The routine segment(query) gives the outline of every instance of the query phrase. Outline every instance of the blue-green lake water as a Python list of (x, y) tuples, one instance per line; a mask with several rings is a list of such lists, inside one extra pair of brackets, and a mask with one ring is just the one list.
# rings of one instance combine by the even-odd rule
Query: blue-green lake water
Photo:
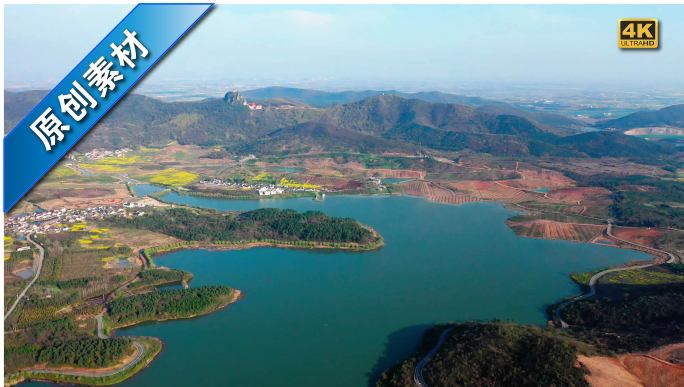
[(352, 217), (373, 227), (384, 236), (386, 244), (381, 250), (360, 253), (294, 250), (268, 248), (234, 251), (182, 251), (157, 258), (157, 264), (189, 271), (195, 274), (191, 285), (226, 284), (243, 290), (245, 298), (223, 310), (197, 319), (148, 324), (119, 331), (120, 335), (144, 335), (160, 337), (164, 342), (164, 351), (149, 367), (122, 386), (364, 386), (372, 383), (380, 372), (411, 354), (428, 325), (452, 321), (503, 319), (529, 324), (546, 324), (545, 306), (580, 290), (567, 278), (571, 272), (591, 270), (647, 257), (642, 253), (595, 245), (517, 237), (503, 222), (515, 212), (495, 203), (477, 203), (458, 206), (443, 205), (416, 198), (397, 196), (330, 196), (320, 203), (307, 198), (278, 200), (240, 201), (184, 196), (171, 193), (164, 196), (165, 200), (220, 210), (244, 210), (265, 207), (291, 208), (298, 210), (320, 210), (330, 215)]

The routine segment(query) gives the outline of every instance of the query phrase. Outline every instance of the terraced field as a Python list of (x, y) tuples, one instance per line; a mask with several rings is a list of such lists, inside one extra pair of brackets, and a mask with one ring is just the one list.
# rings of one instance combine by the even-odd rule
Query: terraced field
[(446, 186), (457, 190), (466, 192), (475, 197), (485, 200), (490, 200), (507, 203), (518, 203), (543, 199), (543, 195), (538, 193), (530, 192), (500, 184), (496, 182), (484, 181), (461, 181), (445, 183)]
[(403, 183), (400, 186), (406, 195), (420, 196), (432, 201), (449, 204), (461, 204), (471, 202), (481, 201), (480, 199), (448, 188), (443, 187), (431, 181), (419, 180)]
[(376, 174), (382, 177), (389, 178), (409, 178), (424, 179), (426, 176), (426, 172), (419, 170), (406, 170), (384, 169), (371, 169), (368, 171), (372, 174)]
[(592, 240), (601, 234), (606, 227), (601, 225), (564, 223), (546, 220), (534, 220), (523, 222), (509, 222), (509, 226), (519, 235), (529, 237), (567, 240), (576, 241), (582, 241), (586, 242)]

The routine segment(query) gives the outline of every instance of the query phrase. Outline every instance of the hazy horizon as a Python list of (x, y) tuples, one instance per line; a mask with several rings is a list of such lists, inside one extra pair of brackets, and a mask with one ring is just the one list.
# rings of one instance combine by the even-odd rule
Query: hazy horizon
[[(684, 84), (684, 79), (679, 68), (684, 59), (684, 25), (684, 6), (555, 5), (527, 6), (516, 5), (498, 6), (463, 5), (383, 6), (342, 5), (338, 6), (218, 5), (144, 81), (139, 90), (187, 84), (210, 88), (253, 88), (273, 85), (331, 90), (390, 89), (406, 91), (436, 90), (466, 94), (480, 90), (514, 88), (575, 88), (581, 90), (675, 90)], [(5, 9), (5, 89), (49, 88), (59, 81), (133, 6), (115, 5), (61, 6), (51, 5), (8, 5)], [(661, 22), (662, 47), (658, 50), (618, 50), (616, 43), (616, 24), (619, 17), (658, 17)], [(44, 29), (26, 29), (26, 25), (51, 25)]]

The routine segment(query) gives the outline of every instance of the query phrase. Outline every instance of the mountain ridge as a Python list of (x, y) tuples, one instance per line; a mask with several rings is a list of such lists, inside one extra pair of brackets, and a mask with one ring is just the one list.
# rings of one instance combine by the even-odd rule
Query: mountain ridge
[[(126, 96), (78, 146), (79, 150), (128, 147), (132, 144), (152, 146), (163, 145), (170, 141), (203, 146), (221, 146), (236, 152), (280, 153), (298, 150), (354, 150), (364, 152), (422, 152), (426, 150), (453, 151), (470, 150), (498, 155), (533, 156), (584, 156), (597, 157), (612, 155), (647, 157), (652, 154), (670, 154), (674, 150), (662, 145), (617, 133), (612, 135), (584, 134), (563, 135), (564, 131), (542, 124), (526, 114), (509, 114), (519, 112), (505, 104), (495, 108), (491, 104), (477, 107), (451, 103), (432, 102), (390, 94), (374, 95), (361, 100), (324, 109), (305, 106), (269, 107), (257, 111), (245, 105), (245, 100), (232, 92), (232, 98), (216, 98), (187, 102), (166, 102), (136, 94)], [(45, 95), (37, 91), (16, 93), (5, 91), (5, 128), (18, 121)]]
[(643, 127), (671, 127), (684, 128), (684, 104), (678, 104), (655, 110), (648, 110), (640, 111), (618, 118), (599, 122), (596, 126), (605, 129), (612, 128), (620, 130), (626, 130)]

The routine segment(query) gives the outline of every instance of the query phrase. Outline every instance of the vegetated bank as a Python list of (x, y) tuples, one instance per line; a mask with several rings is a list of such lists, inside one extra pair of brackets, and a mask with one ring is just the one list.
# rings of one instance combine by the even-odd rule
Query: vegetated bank
[(114, 328), (119, 328), (149, 321), (160, 321), (190, 318), (210, 313), (227, 305), (237, 300), (240, 295), (240, 291), (226, 286), (204, 286), (195, 288), (185, 289), (155, 290), (150, 292), (114, 299), (108, 306), (109, 327)]
[[(421, 346), (413, 356), (383, 373), (377, 383), (378, 387), (395, 386), (413, 386), (415, 369), (421, 358), (435, 346), (441, 333), (448, 328), (452, 329), (435, 354), (422, 369), (427, 385), (442, 386), (471, 385), (498, 386), (547, 385), (580, 386), (588, 385), (584, 377), (588, 371), (577, 362), (577, 355), (615, 355), (646, 351), (669, 344), (684, 342), (684, 310), (680, 307), (684, 301), (684, 264), (666, 264), (658, 266), (612, 273), (605, 276), (595, 285), (596, 296), (567, 305), (561, 312), (562, 318), (571, 326), (567, 329), (530, 327), (511, 323), (467, 323), (448, 326), (436, 326), (426, 332)], [(580, 286), (584, 286), (591, 273), (577, 273), (571, 276)], [(548, 308), (549, 315), (553, 316), (557, 304)]]
[[(12, 385), (20, 383), (26, 380), (35, 380), (62, 383), (100, 386), (117, 384), (129, 378), (147, 366), (162, 350), (162, 341), (152, 337), (136, 337), (134, 338), (112, 338), (103, 340), (91, 338), (62, 343), (56, 343), (55, 348), (51, 348), (42, 359), (47, 361), (39, 367), (25, 369), (5, 375), (4, 385)], [(104, 364), (104, 368), (93, 368), (73, 365), (78, 363), (78, 358), (84, 359), (82, 349), (93, 359), (101, 358), (95, 362)], [(90, 359), (85, 362), (90, 363)]]
[[(101, 270), (101, 260), (130, 255), (133, 251), (130, 247), (112, 243), (104, 233), (80, 229), (61, 235), (57, 240), (42, 239), (48, 258), (41, 284), (53, 284), (64, 293), (64, 297), (32, 300), (16, 318), (21, 324), (14, 323), (20, 330), (5, 351), (6, 384), (15, 384), (27, 379), (96, 385), (114, 384), (127, 379), (148, 364), (161, 349), (161, 341), (155, 338), (123, 338), (97, 339), (96, 316), (102, 315), (104, 332), (145, 322), (190, 318), (210, 313), (239, 299), (241, 291), (225, 286), (204, 286), (169, 290), (166, 286), (180, 283), (186, 286), (192, 275), (183, 271), (150, 267), (139, 272), (132, 277), (122, 274), (113, 276), (108, 287), (95, 293), (83, 291), (96, 284), (93, 270)], [(111, 218), (102, 223), (120, 228), (147, 230), (171, 236), (182, 241), (176, 244), (149, 248), (143, 252), (150, 255), (180, 248), (245, 248), (257, 246), (275, 246), (299, 248), (329, 248), (361, 250), (382, 247), (383, 240), (374, 230), (352, 219), (331, 217), (319, 212), (300, 213), (289, 210), (266, 209), (239, 213), (226, 213), (183, 207), (169, 207), (128, 212), (126, 216)], [(76, 278), (64, 280), (58, 273), (64, 259), (82, 256), (98, 263), (92, 269), (88, 268)], [(80, 322), (69, 316), (59, 319), (51, 312), (72, 304), (83, 317)], [(54, 304), (54, 308), (33, 312), (44, 303)]]
[(378, 387), (415, 386), (414, 375), (415, 369), (420, 359), (434, 347), (443, 330), (451, 328), (439, 349), (423, 369), (424, 382), (431, 386), (588, 386), (582, 369), (575, 366), (577, 346), (582, 344), (570, 337), (537, 327), (523, 326), (511, 323), (494, 322), (490, 323), (466, 323), (448, 326), (436, 326), (426, 332), (422, 345), (413, 357), (384, 372), (377, 383)]
[[(561, 313), (563, 319), (570, 325), (569, 332), (579, 339), (593, 345), (598, 352), (608, 355), (647, 350), (660, 346), (684, 341), (684, 310), (680, 307), (684, 301), (684, 264), (676, 263), (609, 274), (595, 285), (597, 296), (573, 303), (564, 308)], [(580, 281), (588, 276), (584, 275), (572, 277)]]
[(143, 229), (168, 235), (185, 241), (174, 245), (152, 247), (144, 250), (150, 259), (153, 254), (188, 248), (241, 248), (261, 246), (272, 246), (302, 248), (328, 248), (362, 250), (367, 250), (382, 247), (383, 238), (371, 228), (349, 218), (330, 217), (321, 212), (311, 211), (300, 213), (296, 211), (270, 208), (236, 213), (232, 212), (224, 213), (208, 210), (180, 207), (178, 208), (156, 209), (137, 217), (116, 217), (109, 221), (112, 226)]

